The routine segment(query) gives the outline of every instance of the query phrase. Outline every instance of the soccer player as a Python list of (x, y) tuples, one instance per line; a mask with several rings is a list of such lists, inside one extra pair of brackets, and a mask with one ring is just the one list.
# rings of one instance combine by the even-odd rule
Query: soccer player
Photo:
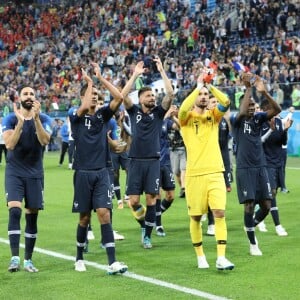
[(35, 92), (30, 86), (25, 86), (20, 89), (20, 108), (18, 109), (16, 103), (13, 104), (14, 112), (6, 116), (3, 120), (3, 137), (8, 150), (6, 167), (5, 172), (5, 189), (9, 214), (8, 227), (8, 233), (12, 258), (7, 271), (15, 272), (20, 270), (20, 258), (19, 253), (21, 229), (20, 224), (23, 198), (25, 203), (25, 245), (24, 270), (30, 272), (38, 272), (38, 269), (33, 265), (32, 256), (37, 236), (37, 226), (38, 212), (43, 209), (44, 205), (43, 193), (44, 187), (43, 152), (44, 148), (50, 141), (51, 129), (51, 121), (50, 117), (40, 112), (40, 103), (36, 98)]
[[(224, 114), (228, 109), (230, 104), (228, 97), (212, 85), (204, 85), (205, 73), (201, 70), (198, 80), (197, 86), (182, 103), (178, 114), (182, 136), (186, 147), (187, 155), (186, 178), (186, 198), (189, 217), (190, 215), (190, 232), (191, 238), (197, 257), (198, 268), (204, 269), (210, 267), (205, 256), (202, 243), (203, 239), (201, 224), (201, 216), (207, 213), (209, 205), (213, 213), (215, 220), (215, 236), (217, 244), (217, 253), (216, 268), (220, 270), (232, 270), (235, 266), (225, 257), (227, 238), (227, 230), (225, 218), (226, 194), (226, 189), (223, 175), (224, 167), (219, 145), (218, 140), (219, 124)], [(209, 101), (209, 91), (220, 101), (214, 109), (208, 109)]]
[[(170, 153), (169, 145), (168, 134), (171, 128), (179, 130), (179, 125), (177, 122), (177, 118), (173, 118), (178, 110), (176, 105), (171, 105), (170, 109), (166, 113), (162, 128), (162, 133), (160, 139), (160, 150), (161, 154), (160, 159), (160, 193), (156, 201), (156, 234), (159, 236), (164, 237), (166, 234), (163, 227), (161, 222), (162, 214), (169, 209), (173, 202), (175, 195), (175, 181), (171, 166)], [(161, 196), (163, 191), (165, 192), (165, 196), (163, 200), (161, 200)]]
[[(270, 184), (266, 168), (266, 160), (264, 154), (261, 138), (261, 129), (263, 123), (271, 119), (281, 111), (280, 107), (268, 93), (261, 78), (257, 76), (254, 85), (256, 89), (268, 102), (268, 109), (264, 112), (255, 112), (255, 102), (251, 96), (252, 86), (249, 79), (253, 77), (253, 74), (244, 73), (242, 79), (246, 87), (246, 89), (239, 111), (236, 115), (231, 116), (231, 122), (233, 135), (236, 142), (236, 180), (239, 203), (244, 205), (244, 225), (250, 244), (250, 254), (256, 256), (262, 255), (255, 236), (255, 226), (263, 220), (269, 212), (271, 203), (272, 195)], [(253, 218), (255, 203), (258, 203), (260, 208), (255, 212), (255, 218)]]
[[(272, 195), (270, 212), (275, 226), (275, 230), (278, 236), (287, 236), (288, 234), (284, 227), (280, 224), (279, 212), (276, 198), (277, 190), (280, 185), (280, 178), (282, 170), (282, 145), (287, 144), (287, 132), (293, 122), (289, 118), (284, 125), (282, 119), (278, 116), (274, 116), (269, 122), (265, 122), (262, 127), (262, 137), (263, 147), (266, 159), (267, 165), (267, 169), (271, 187), (272, 191)], [(268, 102), (263, 102), (261, 105), (262, 110), (265, 111), (268, 109)]]
[[(229, 134), (230, 130), (230, 124), (229, 120), (230, 114), (230, 110), (228, 109), (223, 117), (219, 123), (219, 144), (224, 165), (225, 170), (223, 174), (225, 182), (227, 192), (231, 192), (231, 186), (232, 178), (231, 165), (229, 149), (228, 145), (230, 136)], [(215, 232), (214, 219), (212, 212), (209, 207), (207, 216), (208, 222), (207, 232), (206, 234), (210, 236), (214, 236)], [(211, 96), (210, 99), (209, 109), (212, 109), (217, 106), (218, 100), (213, 96)]]
[[(150, 87), (143, 87), (138, 91), (138, 95), (140, 106), (134, 104), (130, 98), (126, 97), (124, 100), (124, 105), (130, 117), (132, 133), (132, 141), (130, 146), (129, 155), (130, 160), (128, 170), (127, 194), (129, 197), (130, 205), (134, 216), (139, 223), (142, 229), (142, 243), (144, 248), (148, 249), (152, 248), (151, 235), (156, 219), (156, 199), (159, 193), (160, 164), (159, 160), (160, 156), (160, 138), (164, 116), (172, 104), (173, 96), (173, 90), (171, 82), (168, 78), (163, 68), (162, 63), (159, 57), (155, 57), (153, 60), (156, 64), (157, 68), (161, 75), (164, 83), (166, 94), (160, 105), (156, 105), (155, 100), (155, 95)], [(124, 95), (128, 94), (136, 78), (145, 72), (144, 62), (140, 61), (135, 67), (133, 74), (126, 84), (122, 91)], [(140, 202), (140, 197), (145, 191), (147, 210)]]
[(121, 263), (116, 260), (115, 249), (115, 244), (111, 222), (112, 196), (111, 182), (109, 176), (108, 163), (110, 162), (109, 147), (107, 136), (109, 129), (109, 121), (122, 102), (123, 97), (121, 93), (100, 74), (100, 67), (95, 63), (91, 63), (94, 68), (95, 74), (99, 80), (109, 91), (112, 95), (113, 99), (108, 106), (104, 106), (97, 110), (98, 91), (93, 85), (93, 81), (84, 70), (82, 70), (83, 78), (87, 83), (81, 88), (80, 94), (82, 103), (78, 109), (72, 108), (69, 112), (70, 121), (75, 145), (75, 152), (73, 165), (74, 173), (73, 183), (74, 185), (74, 195), (72, 212), (79, 213), (79, 223), (77, 227), (77, 252), (75, 266), (75, 270), (80, 272), (87, 271), (83, 259), (83, 252), (86, 240), (88, 223), (90, 223), (91, 211), (95, 209), (100, 225), (100, 229), (102, 237), (102, 242), (106, 250), (109, 265), (107, 271), (108, 274), (124, 273), (128, 268), (125, 264)]
[(116, 118), (116, 125), (117, 129), (116, 132), (116, 136), (120, 143), (125, 146), (124, 151), (117, 153), (113, 151), (111, 153), (113, 169), (114, 181), (113, 179), (114, 187), (114, 194), (117, 200), (118, 209), (123, 209), (124, 206), (123, 201), (121, 194), (120, 179), (120, 168), (126, 172), (126, 178), (127, 176), (128, 165), (129, 161), (128, 156), (128, 151), (130, 146), (131, 134), (131, 130), (130, 126), (129, 117), (125, 111), (126, 110), (120, 110), (115, 114)]

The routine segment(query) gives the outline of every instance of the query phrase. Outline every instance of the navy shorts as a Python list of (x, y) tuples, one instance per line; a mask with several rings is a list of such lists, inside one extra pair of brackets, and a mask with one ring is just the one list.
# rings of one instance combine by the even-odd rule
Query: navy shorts
[(282, 168), (280, 167), (278, 168), (267, 168), (269, 178), (271, 187), (271, 189), (275, 189), (276, 190), (280, 185), (280, 178), (282, 170)]
[(120, 170), (118, 169), (122, 168), (122, 170), (127, 170), (128, 168), (129, 161), (128, 154), (127, 152), (119, 153), (120, 154), (112, 152), (111, 151), (111, 155), (113, 167), (114, 170)]
[(103, 168), (99, 170), (76, 170), (73, 177), (74, 193), (74, 197), (73, 201), (72, 212), (87, 213), (93, 210), (100, 208), (105, 208), (112, 209), (112, 195), (111, 184), (109, 176), (109, 172), (107, 168)]
[(6, 198), (7, 202), (14, 201), (18, 201), (22, 202), (24, 198), (25, 208), (32, 209), (37, 209), (41, 210), (44, 209), (44, 201), (43, 197), (44, 191), (44, 178), (27, 178), (11, 175), (6, 174), (5, 179), (5, 184)]
[(127, 188), (126, 195), (142, 195), (143, 193), (157, 195), (159, 194), (160, 180), (159, 181), (160, 175), (160, 164), (159, 159), (130, 159), (129, 161), (127, 181)]
[(175, 190), (175, 182), (174, 175), (172, 171), (171, 165), (165, 165), (160, 167), (160, 187), (165, 191), (170, 191)]
[(248, 200), (252, 200), (257, 202), (268, 199), (272, 199), (272, 195), (270, 182), (268, 176), (267, 169), (264, 167), (259, 167), (257, 168), (246, 168), (236, 170), (236, 177), (237, 191), (240, 204), (244, 204)]

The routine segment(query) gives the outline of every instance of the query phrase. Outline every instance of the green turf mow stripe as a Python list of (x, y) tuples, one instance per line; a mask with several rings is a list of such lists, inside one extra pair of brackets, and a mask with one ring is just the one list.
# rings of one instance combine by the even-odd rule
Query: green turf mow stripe
[[(141, 281), (162, 287), (175, 290), (184, 293), (189, 294), (207, 299), (214, 300), (230, 300), (227, 298), (215, 295), (198, 290), (189, 288), (164, 281), (153, 278), (140, 275), (130, 272), (125, 272), (122, 276)], [(35, 247), (35, 252), (62, 259), (72, 261), (76, 261), (74, 256), (65, 255), (57, 252), (46, 250), (41, 248)], [(84, 260), (85, 264), (92, 267), (102, 270), (106, 271), (107, 267), (106, 265), (102, 265), (88, 260)], [(0, 242), (9, 245), (9, 241), (0, 237)], [(25, 248), (24, 244), (20, 244), (20, 248)]]

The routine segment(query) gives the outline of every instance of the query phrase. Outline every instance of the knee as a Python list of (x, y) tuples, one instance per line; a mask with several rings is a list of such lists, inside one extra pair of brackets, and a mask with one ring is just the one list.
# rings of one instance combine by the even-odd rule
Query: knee
[(201, 221), (201, 217), (203, 216), (193, 216), (189, 217), (192, 218), (190, 219), (196, 222), (200, 222)]
[(165, 197), (165, 198), (168, 202), (172, 203), (174, 199), (174, 192), (168, 192)]
[(18, 220), (18, 222), (21, 218), (22, 211), (20, 207), (11, 207), (9, 210), (9, 216), (11, 219)]
[(216, 209), (217, 210), (212, 210), (214, 218), (224, 218), (225, 216), (225, 212), (224, 210)]
[(269, 211), (271, 207), (271, 200), (267, 200), (263, 201), (261, 205), (261, 209), (265, 211)]
[(252, 201), (250, 202), (246, 202), (244, 205), (244, 209), (245, 213), (252, 213), (253, 215), (254, 211), (254, 202)]
[(140, 202), (140, 201), (139, 197), (134, 196), (130, 195), (129, 196), (129, 200), (131, 207), (135, 208), (135, 207), (139, 206)]
[(90, 222), (90, 215), (81, 215), (80, 218), (79, 223), (81, 227), (87, 227)]

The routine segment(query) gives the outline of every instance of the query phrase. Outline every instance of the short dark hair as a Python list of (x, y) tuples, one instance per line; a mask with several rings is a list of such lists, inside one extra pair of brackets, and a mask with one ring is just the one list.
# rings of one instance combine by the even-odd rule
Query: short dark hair
[[(88, 85), (89, 84), (84, 84), (81, 89), (80, 92), (80, 96), (84, 96), (86, 92)], [(96, 88), (94, 85), (92, 86), (95, 88)]]
[(144, 86), (146, 87), (142, 87), (138, 92), (138, 97), (141, 97), (139, 96), (146, 92), (148, 91), (152, 91), (152, 88), (148, 86)]
[(265, 111), (269, 109), (270, 105), (268, 100), (267, 99), (263, 99), (261, 102), (261, 105), (260, 106), (263, 111)]
[(27, 87), (32, 88), (34, 91), (35, 89), (33, 87), (28, 85), (23, 84), (18, 87), (18, 92), (20, 96), (22, 90)]

